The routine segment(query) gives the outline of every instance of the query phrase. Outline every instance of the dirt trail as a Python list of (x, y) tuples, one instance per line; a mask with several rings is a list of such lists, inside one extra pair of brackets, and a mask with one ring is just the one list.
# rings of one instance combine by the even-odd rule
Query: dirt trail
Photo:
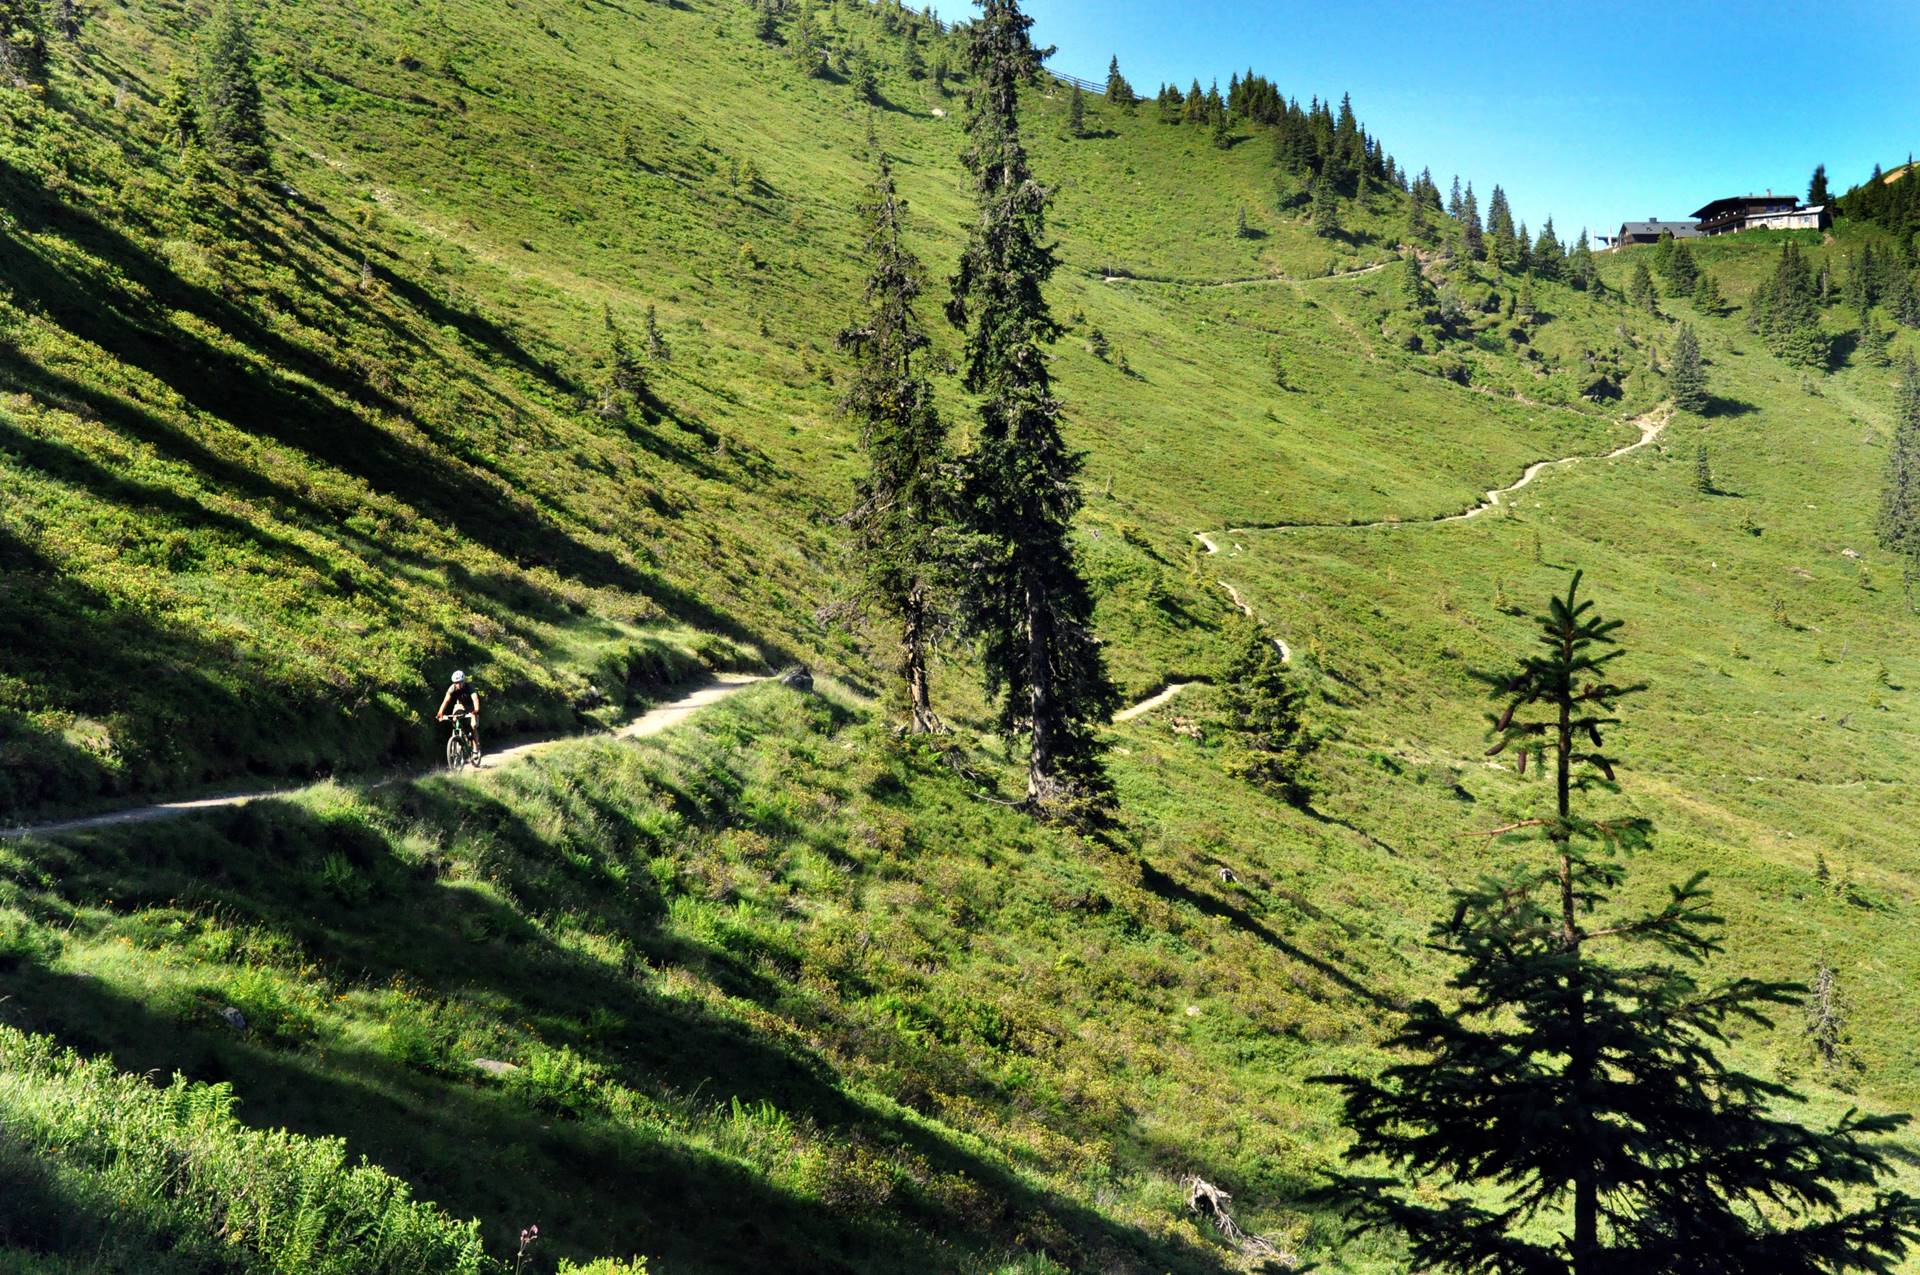
[[(1277, 523), (1228, 528), (1219, 533), (1197, 532), (1191, 533), (1209, 556), (1220, 553), (1214, 535), (1237, 535), (1255, 531), (1316, 530), (1361, 530), (1440, 525), (1469, 520), (1500, 506), (1501, 501), (1531, 484), (1543, 473), (1556, 468), (1571, 466), (1587, 460), (1609, 460), (1625, 456), (1655, 443), (1670, 421), (1672, 408), (1664, 406), (1639, 415), (1630, 422), (1639, 429), (1639, 438), (1601, 455), (1576, 455), (1537, 462), (1529, 466), (1516, 481), (1506, 486), (1489, 490), (1478, 503), (1460, 512), (1421, 519), (1344, 523)], [(1242, 613), (1253, 619), (1257, 615), (1233, 585), (1221, 579), (1218, 583)], [(1292, 650), (1282, 638), (1274, 637), (1275, 644), (1285, 661), (1292, 663)]]
[(1504, 498), (1528, 486), (1547, 471), (1593, 460), (1611, 460), (1633, 453), (1655, 442), (1664, 431), (1670, 419), (1670, 408), (1644, 413), (1630, 421), (1641, 432), (1638, 439), (1600, 455), (1576, 455), (1534, 462), (1513, 483), (1487, 491), (1473, 506), (1455, 513), (1414, 519), (1391, 519), (1363, 522), (1281, 522), (1230, 527), (1223, 534), (1244, 534), (1254, 532), (1296, 530), (1367, 530), (1439, 525), (1470, 520), (1498, 507)]
[[(0, 840), (31, 835), (47, 835), (153, 821), (204, 810), (237, 807), (257, 799), (285, 796), (302, 790), (306, 785), (294, 785), (194, 799), (160, 803), (58, 821), (0, 829)], [(678, 725), (696, 713), (766, 678), (739, 674), (721, 674), (709, 682), (626, 723), (613, 733), (616, 738), (629, 739), (654, 735)], [(590, 737), (576, 734), (529, 742), (487, 755), (483, 769), (491, 770), (523, 760), (561, 744)], [(388, 776), (368, 786), (376, 788), (441, 772), (441, 767), (432, 767)]]
[(1178, 695), (1189, 689), (1202, 683), (1193, 681), (1172, 683), (1157, 693), (1115, 714), (1112, 719), (1115, 724), (1134, 719), (1169, 702)]
[(1190, 280), (1142, 277), (1126, 274), (1101, 274), (1101, 281), (1106, 284), (1129, 283), (1163, 287), (1228, 288), (1295, 283), (1313, 283), (1353, 278), (1375, 273), (1401, 259), (1396, 257), (1363, 267), (1332, 274), (1300, 278), (1282, 273), (1217, 280)]

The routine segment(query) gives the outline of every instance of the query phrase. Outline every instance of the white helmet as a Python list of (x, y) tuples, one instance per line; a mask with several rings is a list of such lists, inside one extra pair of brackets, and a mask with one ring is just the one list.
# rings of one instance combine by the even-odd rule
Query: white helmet
[(463, 671), (455, 670), (451, 676), (451, 682), (457, 685), (463, 683), (466, 679)]

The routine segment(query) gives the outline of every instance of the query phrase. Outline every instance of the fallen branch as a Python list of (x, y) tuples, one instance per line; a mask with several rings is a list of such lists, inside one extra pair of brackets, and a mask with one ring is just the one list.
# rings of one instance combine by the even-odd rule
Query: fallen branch
[(1285, 1252), (1266, 1238), (1248, 1233), (1238, 1225), (1226, 1207), (1231, 1195), (1196, 1175), (1185, 1178), (1183, 1184), (1187, 1189), (1187, 1205), (1190, 1211), (1209, 1219), (1225, 1238), (1247, 1256), (1271, 1260), (1289, 1268), (1297, 1266), (1297, 1259), (1293, 1254)]

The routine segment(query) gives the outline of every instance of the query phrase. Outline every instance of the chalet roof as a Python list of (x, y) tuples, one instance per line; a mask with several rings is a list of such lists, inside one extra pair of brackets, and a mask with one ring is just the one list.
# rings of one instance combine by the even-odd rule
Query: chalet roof
[(1797, 207), (1798, 199), (1791, 195), (1750, 195), (1726, 197), (1712, 201), (1693, 213), (1694, 218), (1704, 221), (1723, 215), (1742, 211), (1752, 206), (1771, 206), (1783, 204)]
[(1698, 237), (1699, 231), (1694, 221), (1670, 221), (1649, 220), (1624, 222), (1617, 237), (1622, 238), (1644, 235), (1656, 238), (1663, 233), (1671, 234), (1676, 238)]

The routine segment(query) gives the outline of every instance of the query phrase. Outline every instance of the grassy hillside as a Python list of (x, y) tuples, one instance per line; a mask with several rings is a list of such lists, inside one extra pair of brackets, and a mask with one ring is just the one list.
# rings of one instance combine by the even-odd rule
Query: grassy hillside
[[(1720, 971), (1802, 979), (1833, 967), (1849, 1014), (1849, 1066), (1819, 1066), (1792, 1017), (1734, 1042), (1740, 1061), (1805, 1086), (1813, 1113), (1920, 1104), (1906, 992), (1915, 980), (1915, 615), (1871, 529), (1893, 374), (1853, 356), (1852, 316), (1833, 308), (1834, 370), (1803, 374), (1768, 355), (1745, 321), (1781, 237), (1742, 235), (1697, 250), (1736, 308), (1726, 317), (1635, 310), (1620, 295), (1643, 249), (1602, 257), (1603, 291), (1521, 280), (1459, 258), (1447, 224), (1405, 263), (1406, 197), (1378, 190), (1342, 207), (1343, 235), (1323, 240), (1258, 130), (1219, 150), (1202, 130), (1092, 104), (1090, 137), (1068, 136), (1064, 96), (1036, 90), (1025, 117), (1059, 237), (1057, 382), (1088, 469), (1079, 541), (1110, 663), (1132, 695), (1217, 670), (1234, 589), (1290, 643), (1325, 737), (1312, 806), (1296, 810), (1227, 776), (1209, 688), (1113, 730), (1120, 827), (1100, 842), (1029, 824), (888, 735), (872, 638), (815, 620), (848, 579), (835, 526), (857, 468), (832, 345), (860, 279), (854, 213), (871, 121), (910, 200), (916, 248), (942, 277), (966, 225), (959, 98), (902, 70), (897, 19), (839, 2), (822, 19), (878, 62), (883, 105), (868, 113), (838, 72), (812, 80), (733, 3), (310, 3), (258, 15), (277, 172), (246, 186), (165, 139), (160, 104), (200, 9), (133, 0), (94, 12), (43, 102), (0, 89), (0, 821), (256, 774), (344, 776), (292, 798), (177, 823), (0, 846), (0, 1019), (42, 1038), (1, 1037), (0, 1124), (34, 1130), (0, 1160), (0, 1270), (144, 1270), (233, 1211), (229, 1173), (276, 1183), (270, 1231), (385, 1224), (407, 1237), (384, 1268), (345, 1254), (332, 1269), (489, 1269), (537, 1221), (535, 1268), (645, 1254), (655, 1270), (1223, 1271), (1245, 1264), (1180, 1204), (1188, 1173), (1232, 1190), (1242, 1222), (1335, 1272), (1402, 1270), (1392, 1236), (1349, 1241), (1310, 1190), (1341, 1144), (1320, 1071), (1373, 1067), (1391, 1007), (1438, 990), (1444, 973), (1422, 941), (1448, 890), (1513, 852), (1471, 834), (1539, 808), (1543, 788), (1486, 762), (1475, 670), (1528, 639), (1523, 613), (1582, 566), (1651, 687), (1628, 715), (1623, 804), (1659, 824), (1632, 891), (1711, 867), (1731, 932)], [(495, 732), (606, 726), (676, 681), (801, 658), (843, 679), (823, 698), (755, 690), (658, 746), (585, 743), (476, 781), (366, 786), (355, 774), (435, 746), (426, 716), (448, 667), (473, 668), (496, 697)], [(1661, 374), (1677, 318), (1700, 329), (1716, 405), (1706, 417), (1667, 413)], [(936, 669), (943, 706), (975, 768), (1002, 771), (965, 651)], [(649, 311), (670, 353), (626, 411), (602, 411), (613, 325), (642, 350)], [(1436, 525), (1543, 460), (1619, 449), (1643, 412), (1667, 424), (1653, 446), (1549, 471), (1484, 516)], [(238, 1243), (191, 1269), (320, 1269), (319, 1258)], [(1809, 254), (1839, 264), (1872, 232), (1845, 224)], [(98, 1089), (148, 1114), (113, 1137)], [(964, 437), (966, 401), (948, 381), (942, 402)], [(109, 1077), (182, 1073), (172, 1091)], [(1718, 491), (1691, 485), (1703, 441)]]

